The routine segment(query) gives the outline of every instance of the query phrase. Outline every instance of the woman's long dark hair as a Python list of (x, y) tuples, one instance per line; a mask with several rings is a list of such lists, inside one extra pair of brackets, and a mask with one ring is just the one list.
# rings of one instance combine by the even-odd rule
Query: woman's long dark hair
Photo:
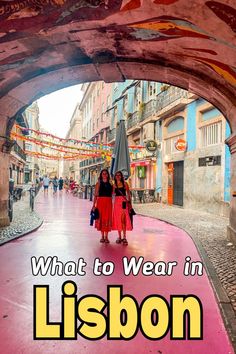
[(108, 175), (108, 180), (106, 181), (110, 183), (110, 175), (108, 169), (102, 169), (100, 173), (99, 178), (98, 177), (99, 182), (103, 182), (102, 175), (103, 172), (106, 171)]
[(116, 178), (116, 174), (120, 173), (121, 175), (121, 182), (124, 188), (125, 186), (125, 182), (123, 174), (121, 171), (117, 171), (114, 176), (114, 179), (116, 187), (118, 187)]

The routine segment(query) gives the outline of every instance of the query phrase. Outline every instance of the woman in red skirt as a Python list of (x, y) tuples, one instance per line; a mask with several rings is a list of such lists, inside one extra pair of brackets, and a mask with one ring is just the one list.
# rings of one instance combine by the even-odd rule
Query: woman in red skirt
[[(115, 195), (115, 200), (113, 208), (113, 212), (112, 229), (118, 231), (119, 236), (115, 242), (119, 244), (122, 243), (125, 245), (129, 245), (126, 236), (126, 231), (131, 231), (132, 227), (130, 218), (129, 214), (129, 210), (132, 206), (131, 205), (131, 196), (128, 184), (125, 181), (122, 173), (123, 172), (119, 171), (115, 173), (114, 180), (114, 184), (113, 188)], [(123, 233), (123, 239), (122, 236), (122, 231)]]
[(101, 237), (100, 242), (104, 243), (109, 243), (108, 234), (111, 230), (112, 226), (112, 189), (113, 191), (112, 185), (110, 182), (110, 177), (109, 173), (107, 169), (103, 169), (100, 174), (98, 181), (95, 187), (95, 194), (93, 206), (93, 210), (97, 207), (99, 214), (99, 218), (95, 222), (95, 226), (97, 230), (101, 232)]

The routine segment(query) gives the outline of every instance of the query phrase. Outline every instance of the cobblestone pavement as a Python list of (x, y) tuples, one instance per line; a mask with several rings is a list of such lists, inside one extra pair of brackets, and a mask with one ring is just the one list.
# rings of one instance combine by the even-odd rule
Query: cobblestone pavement
[(217, 216), (204, 212), (193, 210), (188, 210), (176, 207), (156, 203), (154, 204), (135, 204), (134, 207), (137, 212), (143, 215), (160, 219), (171, 223), (183, 229), (189, 233), (196, 242), (202, 245), (219, 279), (222, 286), (231, 302), (233, 308), (236, 316), (236, 249), (226, 238), (228, 219), (229, 218)]
[(20, 236), (21, 236), (34, 230), (42, 224), (42, 218), (37, 214), (31, 211), (29, 207), (29, 193), (22, 197), (20, 201), (14, 202), (13, 216), (13, 220), (9, 226), (0, 229), (0, 245)]

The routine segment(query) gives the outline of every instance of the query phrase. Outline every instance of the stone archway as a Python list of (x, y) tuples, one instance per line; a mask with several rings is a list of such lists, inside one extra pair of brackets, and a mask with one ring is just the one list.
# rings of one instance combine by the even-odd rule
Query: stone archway
[[(236, 11), (233, 0), (214, 1), (196, 0), (190, 1), (184, 0), (57, 0), (37, 1), (37, 5), (33, 0), (22, 0), (2, 2), (0, 9), (0, 19), (1, 23), (0, 38), (0, 141), (1, 147), (0, 162), (1, 166), (6, 166), (11, 143), (8, 138), (15, 115), (34, 100), (57, 89), (81, 82), (101, 80), (108, 82), (121, 81), (125, 79), (140, 79), (161, 81), (187, 89), (206, 99), (218, 108), (228, 120), (233, 134), (227, 141), (230, 147), (232, 156), (231, 168), (232, 172), (231, 188), (233, 193), (236, 189), (236, 62), (235, 58), (236, 42)], [(2, 168), (0, 179), (0, 224), (7, 224), (7, 215), (6, 211), (8, 194), (7, 182), (7, 169)], [(232, 194), (229, 234), (236, 235), (236, 199)]]

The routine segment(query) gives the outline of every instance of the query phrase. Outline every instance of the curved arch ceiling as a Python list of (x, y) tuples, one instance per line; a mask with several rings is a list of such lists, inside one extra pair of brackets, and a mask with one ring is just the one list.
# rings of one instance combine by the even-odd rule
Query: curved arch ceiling
[(103, 80), (107, 82), (121, 81), (126, 78), (149, 79), (168, 82), (191, 90), (212, 102), (228, 117), (232, 127), (236, 127), (235, 111), (236, 101), (236, 17), (235, 0), (210, 1), (198, 0), (49, 0), (1, 0), (0, 5), (0, 103), (2, 112), (10, 117), (34, 99), (60, 88), (83, 81)]

